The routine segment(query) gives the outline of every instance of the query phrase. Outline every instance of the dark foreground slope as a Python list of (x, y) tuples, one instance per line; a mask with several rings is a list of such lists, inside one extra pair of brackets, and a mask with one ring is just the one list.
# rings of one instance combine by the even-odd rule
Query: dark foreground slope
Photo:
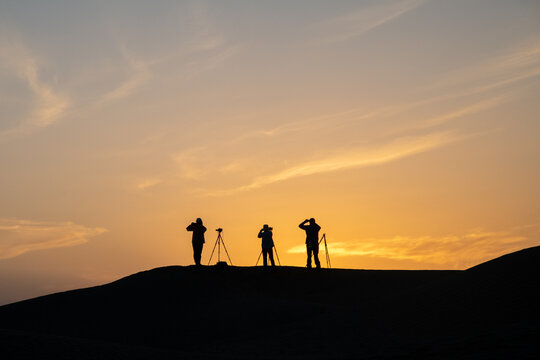
[(55, 294), (0, 307), (0, 354), (1, 358), (156, 359), (181, 358), (197, 359), (270, 358), (304, 359), (355, 358), (377, 359), (536, 358), (540, 355), (540, 312), (538, 308), (540, 301), (540, 246), (508, 255), (465, 271), (420, 271), (310, 270), (301, 268), (283, 267), (265, 271), (261, 268), (217, 267), (165, 267), (139, 273), (107, 285)]

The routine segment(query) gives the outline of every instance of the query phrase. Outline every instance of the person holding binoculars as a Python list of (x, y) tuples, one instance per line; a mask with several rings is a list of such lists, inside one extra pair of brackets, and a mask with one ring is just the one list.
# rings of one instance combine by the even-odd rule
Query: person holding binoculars
[(196, 221), (191, 223), (186, 229), (188, 231), (192, 231), (193, 233), (192, 237), (193, 255), (196, 266), (201, 266), (201, 257), (204, 243), (205, 243), (204, 233), (207, 231), (206, 227), (204, 226), (201, 218), (197, 218)]
[(273, 255), (273, 249), (274, 245), (273, 238), (272, 228), (265, 224), (259, 232), (258, 237), (262, 239), (261, 241), (263, 260), (263, 264), (265, 268), (267, 265), (267, 256), (269, 257), (271, 262), (272, 266), (275, 266)]

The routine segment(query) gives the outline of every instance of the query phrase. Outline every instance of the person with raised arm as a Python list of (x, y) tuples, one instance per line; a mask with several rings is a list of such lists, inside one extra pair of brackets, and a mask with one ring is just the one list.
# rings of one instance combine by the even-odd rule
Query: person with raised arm
[(313, 254), (314, 261), (318, 269), (320, 269), (320, 262), (318, 257), (319, 247), (319, 232), (321, 228), (316, 222), (314, 218), (303, 220), (303, 222), (298, 226), (306, 232), (306, 238), (307, 260), (307, 268), (312, 268), (311, 260)]

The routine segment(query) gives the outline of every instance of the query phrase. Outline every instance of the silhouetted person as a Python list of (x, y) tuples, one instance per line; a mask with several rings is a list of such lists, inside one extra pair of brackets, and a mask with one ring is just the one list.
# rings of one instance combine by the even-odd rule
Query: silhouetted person
[[(317, 268), (320, 268), (320, 262), (318, 256), (319, 249), (318, 242), (319, 235), (318, 234), (321, 227), (316, 223), (314, 218), (303, 220), (303, 222), (298, 226), (302, 229), (306, 231), (306, 237), (307, 259), (307, 267), (310, 268), (312, 267), (311, 263), (312, 253)], [(309, 221), (309, 225), (305, 225), (308, 223)]]
[(259, 232), (258, 237), (262, 239), (261, 241), (263, 260), (263, 264), (265, 268), (267, 265), (267, 255), (269, 256), (272, 266), (275, 266), (273, 255), (273, 250), (274, 244), (273, 239), (272, 228), (265, 224)]
[(193, 232), (192, 237), (193, 255), (194, 259), (196, 265), (201, 265), (201, 257), (203, 246), (205, 242), (204, 235), (205, 231), (207, 230), (203, 223), (201, 218), (196, 218), (196, 222), (192, 222), (185, 230)]

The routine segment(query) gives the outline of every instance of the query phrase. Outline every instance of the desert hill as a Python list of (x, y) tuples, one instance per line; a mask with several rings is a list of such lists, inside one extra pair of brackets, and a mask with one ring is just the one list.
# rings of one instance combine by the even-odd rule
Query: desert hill
[(510, 253), (475, 266), (467, 270), (468, 271), (482, 272), (503, 274), (507, 274), (511, 276), (518, 274), (529, 274), (538, 272), (540, 253), (540, 246), (537, 246)]
[(270, 358), (301, 359), (359, 358), (376, 359), (536, 358), (540, 353), (540, 310), (540, 247), (534, 247), (500, 257), (464, 271), (392, 271), (325, 269), (319, 271), (293, 267), (276, 268), (168, 266), (138, 273), (105, 285), (49, 295), (0, 307), (0, 352), (15, 358), (62, 358), (139, 359), (146, 358), (235, 359)]

